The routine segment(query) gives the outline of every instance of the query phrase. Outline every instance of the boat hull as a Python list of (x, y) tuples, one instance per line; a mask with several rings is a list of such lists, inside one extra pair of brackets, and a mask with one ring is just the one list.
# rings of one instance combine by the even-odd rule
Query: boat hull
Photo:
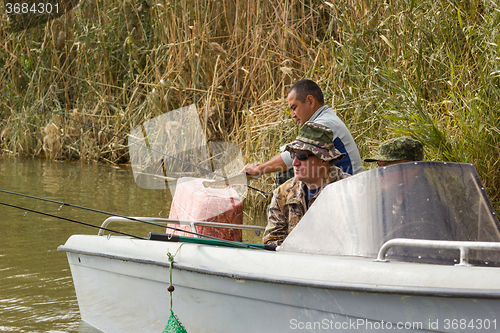
[[(500, 297), (494, 289), (452, 288), (437, 285), (443, 282), (429, 283), (428, 265), (416, 265), (423, 269), (421, 279), (415, 276), (417, 270), (407, 263), (375, 263), (363, 258), (348, 259), (306, 255), (291, 256), (287, 254), (183, 244), (176, 244), (127, 239), (122, 237), (74, 236), (59, 250), (67, 252), (82, 318), (86, 322), (105, 332), (162, 332), (170, 316), (169, 273), (168, 251), (175, 256), (172, 279), (176, 290), (172, 293), (174, 312), (189, 332), (283, 332), (301, 330), (311, 332), (336, 331), (340, 332), (388, 330), (456, 332), (465, 324), (477, 331), (496, 328), (496, 314), (500, 313)], [(484, 278), (486, 287), (490, 284), (486, 279), (498, 280), (499, 269), (475, 267), (478, 271), (470, 273), (471, 268), (436, 266), (441, 270), (438, 274), (449, 271), (455, 275), (464, 273), (463, 278), (469, 279), (475, 274), (484, 275), (484, 268), (494, 275)], [(353, 279), (353, 275), (365, 275), (368, 280), (376, 283), (363, 283), (363, 276)], [(384, 276), (390, 272), (404, 272), (398, 276)], [(415, 286), (406, 286), (404, 280)], [(243, 271), (240, 267), (247, 267), (248, 271)]]

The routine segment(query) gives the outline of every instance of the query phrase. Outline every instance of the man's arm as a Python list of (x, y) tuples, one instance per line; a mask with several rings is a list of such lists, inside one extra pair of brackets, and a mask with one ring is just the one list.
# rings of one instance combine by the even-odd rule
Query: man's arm
[(266, 162), (262, 163), (247, 164), (243, 169), (242, 172), (245, 172), (250, 175), (254, 178), (258, 178), (264, 174), (282, 171), (284, 171), (288, 169), (280, 154), (278, 154)]
[(263, 244), (273, 244), (279, 246), (288, 235), (288, 219), (284, 212), (282, 207), (280, 207), (278, 201), (283, 202), (283, 199), (279, 200), (278, 198), (279, 194), (275, 193), (272, 200), (269, 208), (268, 223), (264, 232), (263, 239)]

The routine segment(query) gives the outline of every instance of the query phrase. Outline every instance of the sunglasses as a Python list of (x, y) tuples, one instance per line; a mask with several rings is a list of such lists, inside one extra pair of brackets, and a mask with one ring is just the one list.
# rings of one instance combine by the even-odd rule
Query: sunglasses
[(311, 156), (315, 156), (314, 154), (302, 153), (304, 152), (299, 153), (291, 151), (290, 153), (292, 160), (295, 159), (296, 156), (299, 161), (305, 161)]

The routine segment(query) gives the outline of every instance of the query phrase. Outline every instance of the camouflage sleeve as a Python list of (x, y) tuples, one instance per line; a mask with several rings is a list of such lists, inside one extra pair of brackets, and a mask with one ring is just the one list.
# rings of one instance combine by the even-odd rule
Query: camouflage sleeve
[(268, 221), (263, 237), (263, 244), (268, 244), (281, 245), (281, 244), (288, 234), (288, 217), (286, 212), (284, 212), (284, 207), (280, 207), (280, 202), (283, 203), (284, 201), (280, 200), (280, 193), (275, 193), (272, 199), (269, 210)]
[(347, 178), (351, 176), (350, 174), (345, 172), (340, 169), (339, 170), (339, 180), (341, 180)]
[(332, 165), (330, 169), (330, 177), (331, 177), (330, 181), (332, 182), (340, 180), (347, 178), (351, 176), (350, 174), (345, 172), (341, 169), (338, 167), (334, 165)]

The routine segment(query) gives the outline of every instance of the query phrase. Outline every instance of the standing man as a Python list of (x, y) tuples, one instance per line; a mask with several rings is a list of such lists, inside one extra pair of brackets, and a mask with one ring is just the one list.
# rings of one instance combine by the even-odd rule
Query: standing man
[(307, 122), (301, 128), (295, 141), (286, 145), (286, 151), (290, 152), (295, 175), (275, 190), (269, 209), (268, 222), (263, 238), (263, 244), (269, 244), (280, 245), (299, 221), (326, 185), (350, 176), (333, 164), (342, 159), (345, 155), (334, 148), (332, 130), (325, 126), (317, 123)]
[[(320, 87), (314, 82), (306, 78), (295, 83), (288, 92), (288, 105), (291, 111), (293, 118), (302, 126), (307, 122), (313, 122), (324, 125), (333, 131), (333, 143), (336, 149), (341, 153), (345, 154), (344, 158), (334, 163), (343, 171), (350, 174), (355, 174), (363, 170), (361, 158), (359, 152), (350, 132), (342, 121), (331, 108), (324, 104), (324, 98)], [(293, 160), (288, 151), (284, 151), (268, 161), (263, 163), (247, 164), (242, 171), (247, 173), (256, 178), (266, 173), (285, 171), (291, 168)]]

